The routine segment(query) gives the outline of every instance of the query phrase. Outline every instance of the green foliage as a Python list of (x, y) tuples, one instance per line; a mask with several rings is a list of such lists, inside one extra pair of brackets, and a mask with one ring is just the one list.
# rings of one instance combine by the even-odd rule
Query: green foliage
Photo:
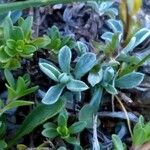
[(18, 78), (16, 82), (12, 74), (9, 70), (5, 70), (4, 72), (6, 79), (8, 83), (7, 82), (6, 86), (8, 90), (8, 101), (13, 101), (21, 98), (22, 97), (23, 97), (31, 93), (35, 92), (38, 88), (38, 86), (30, 87), (29, 86), (31, 83), (30, 76), (27, 74), (25, 74), (22, 78), (21, 76), (19, 77)]
[(150, 122), (144, 123), (144, 119), (142, 115), (141, 117), (140, 115), (138, 123), (137, 122), (135, 126), (134, 126), (132, 138), (133, 144), (135, 146), (140, 146), (145, 143), (149, 141), (150, 139)]
[(64, 105), (63, 101), (61, 100), (56, 103), (50, 106), (42, 104), (38, 105), (34, 110), (32, 110), (30, 114), (26, 117), (21, 126), (18, 130), (16, 134), (8, 144), (10, 148), (13, 145), (21, 138), (25, 135), (30, 133), (31, 132), (38, 126), (45, 122), (47, 120), (51, 118), (57, 114), (61, 110)]
[(0, 150), (2, 150), (6, 148), (7, 148), (7, 144), (4, 140), (0, 140)]
[(112, 137), (112, 141), (114, 145), (114, 150), (125, 150), (124, 146), (121, 140), (117, 135), (113, 134)]
[[(74, 69), (72, 68), (71, 67), (71, 60), (72, 56), (70, 48), (66, 46), (64, 46), (59, 52), (58, 56), (58, 60), (61, 71), (53, 64), (44, 60), (40, 60), (39, 64), (40, 68), (48, 77), (57, 82), (58, 83), (54, 86), (50, 87), (43, 99), (42, 102), (46, 104), (52, 104), (56, 102), (58, 100), (62, 93), (65, 87), (69, 90), (73, 92), (79, 92), (84, 91), (88, 89), (88, 87), (83, 81), (79, 80), (82, 77), (95, 65), (96, 59), (96, 55), (92, 53), (88, 52), (82, 55), (78, 60)], [(63, 59), (66, 58), (68, 59)], [(75, 75), (75, 79), (74, 77)]]
[(67, 142), (74, 145), (80, 145), (80, 141), (75, 137), (75, 134), (77, 134), (81, 132), (86, 126), (86, 123), (83, 121), (79, 121), (74, 123), (70, 126), (68, 128), (68, 114), (66, 110), (64, 108), (60, 113), (57, 120), (57, 125), (50, 122), (49, 122), (45, 124), (44, 125), (44, 130), (42, 131), (42, 135), (48, 138), (52, 139), (56, 137), (59, 137), (63, 139)]
[(42, 38), (32, 39), (32, 27), (33, 21), (32, 17), (28, 17), (24, 20), (23, 18), (20, 18), (18, 22), (18, 25), (13, 25), (13, 23), (10, 17), (6, 17), (2, 27), (3, 33), (3, 38), (1, 38), (0, 43), (0, 65), (2, 68), (15, 69), (19, 68), (21, 65), (20, 61), (21, 61), (22, 58), (30, 58), (32, 57), (34, 52), (38, 50), (38, 49), (46, 46), (50, 41), (51, 40), (47, 37), (46, 36)]
[[(6, 100), (0, 100), (0, 149), (7, 147), (6, 140), (4, 137), (6, 133), (6, 120), (1, 117), (7, 117), (7, 112), (14, 108), (33, 104), (33, 102), (24, 100), (24, 97), (36, 91), (38, 87), (36, 86), (30, 86), (31, 82), (29, 75), (19, 76), (16, 81), (10, 70), (19, 68), (23, 59), (31, 58), (38, 49), (45, 48), (50, 54), (52, 51), (59, 60), (54, 60), (55, 64), (51, 60), (49, 61), (40, 58), (39, 65), (42, 72), (52, 80), (56, 83), (49, 88), (42, 100), (43, 104), (38, 104), (29, 114), (25, 119), (17, 132), (8, 143), (8, 149), (12, 148), (12, 145), (16, 144), (22, 137), (32, 132), (37, 126), (42, 125), (45, 121), (49, 120), (49, 122), (44, 124), (42, 134), (42, 135), (51, 140), (55, 138), (59, 138), (67, 143), (72, 144), (75, 150), (78, 149), (82, 149), (80, 142), (80, 134), (84, 129), (89, 130), (92, 128), (95, 130), (99, 130), (99, 128), (94, 129), (94, 125), (97, 127), (101, 124), (98, 118), (96, 126), (93, 117), (100, 109), (101, 101), (105, 99), (105, 94), (116, 95), (123, 89), (131, 89), (140, 85), (144, 78), (144, 74), (137, 72), (137, 69), (146, 61), (150, 58), (150, 54), (143, 58), (139, 56), (134, 55), (133, 51), (150, 36), (150, 30), (145, 28), (139, 28), (135, 21), (131, 22), (132, 18), (126, 11), (124, 4), (126, 4), (130, 14), (135, 14), (139, 9), (141, 5), (141, 0), (131, 2), (127, 1), (120, 2), (119, 6), (123, 8), (121, 12), (121, 20), (117, 20), (118, 10), (114, 7), (114, 2), (102, 2), (88, 1), (87, 4), (93, 8), (100, 15), (110, 16), (107, 24), (110, 30), (105, 32), (101, 37), (101, 42), (93, 42), (93, 45), (96, 50), (91, 52), (87, 45), (79, 41), (75, 43), (75, 41), (69, 36), (62, 35), (56, 26), (52, 26), (48, 32), (48, 36), (40, 37), (34, 39), (32, 36), (33, 17), (28, 17), (25, 19), (21, 18), (16, 22), (10, 19), (9, 14), (0, 28), (0, 67), (4, 69), (4, 74), (7, 82), (6, 85), (8, 95)], [(132, 137), (133, 147), (138, 147), (150, 140), (150, 123), (144, 123), (144, 119), (140, 117), (139, 121), (134, 128)], [(35, 1), (31, 0), (29, 1), (19, 2), (0, 5), (0, 14), (9, 10), (20, 9), (32, 6), (39, 6), (51, 3), (59, 3), (59, 1), (47, 0), (39, 0)], [(117, 135), (112, 135), (112, 140), (115, 150), (125, 150), (126, 146)], [(18, 145), (17, 149), (28, 148), (24, 145)], [(71, 2), (68, 0), (62, 0), (62, 3)], [(62, 145), (58, 145), (63, 146), (57, 149), (68, 149)], [(80, 109), (79, 111), (76, 109), (76, 102)], [(39, 149), (45, 146), (44, 143), (39, 146)], [(58, 118), (51, 118), (59, 113)], [(70, 112), (70, 109), (74, 111), (73, 116)], [(91, 93), (87, 95), (86, 90)], [(70, 103), (75, 105), (70, 107)], [(80, 120), (75, 123), (74, 120)], [(123, 16), (122, 12), (126, 12)], [(74, 49), (77, 53), (73, 53)], [(80, 0), (74, 0), (75, 2)]]
[(59, 30), (56, 26), (52, 26), (48, 31), (48, 36), (50, 37), (51, 41), (47, 46), (47, 50), (48, 49), (52, 51), (56, 54), (58, 54), (59, 50), (64, 46), (66, 45), (70, 47), (70, 48), (74, 47), (74, 43), (73, 39), (69, 36), (65, 36), (61, 35), (60, 31)]

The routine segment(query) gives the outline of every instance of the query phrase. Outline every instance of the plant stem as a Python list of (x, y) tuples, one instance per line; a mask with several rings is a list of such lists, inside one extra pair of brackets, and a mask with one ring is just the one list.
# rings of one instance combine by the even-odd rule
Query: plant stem
[(76, 2), (86, 2), (89, 0), (26, 0), (28, 1), (13, 2), (8, 3), (0, 4), (0, 14), (6, 13), (10, 11), (16, 10), (20, 10), (25, 9), (31, 7), (35, 7), (44, 6), (50, 4), (56, 4), (63, 3), (61, 4)]
[(128, 128), (132, 138), (132, 133), (130, 120), (127, 112), (123, 104), (120, 99), (116, 94), (115, 97), (118, 102), (122, 108), (123, 112), (124, 111), (127, 121)]

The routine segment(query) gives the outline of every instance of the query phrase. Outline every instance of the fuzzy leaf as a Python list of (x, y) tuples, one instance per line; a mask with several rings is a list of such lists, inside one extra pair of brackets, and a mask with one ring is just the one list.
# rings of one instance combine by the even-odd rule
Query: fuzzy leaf
[(43, 99), (42, 100), (43, 103), (49, 105), (53, 104), (57, 102), (60, 96), (61, 95), (64, 88), (64, 85), (58, 84), (57, 85), (50, 87), (50, 88), (46, 93)]
[(42, 131), (42, 135), (48, 138), (54, 138), (59, 135), (58, 134), (58, 133), (56, 129), (51, 128), (47, 128)]
[(12, 139), (9, 143), (9, 147), (13, 147), (11, 146), (13, 145), (20, 139), (25, 135), (30, 133), (31, 132), (38, 126), (54, 116), (61, 110), (64, 105), (63, 100), (62, 102), (61, 100), (56, 103), (52, 105), (47, 105), (41, 104), (38, 106), (32, 111), (31, 112), (26, 118), (23, 122), (21, 126), (14, 137)]
[(70, 48), (67, 46), (65, 46), (60, 49), (58, 57), (59, 65), (62, 71), (66, 73), (70, 73), (70, 68), (71, 58), (72, 56)]
[(105, 40), (105, 42), (111, 42), (114, 35), (114, 33), (110, 32), (104, 32), (106, 33), (102, 34), (101, 38)]
[(88, 77), (88, 81), (91, 85), (93, 87), (101, 81), (103, 76), (103, 72), (101, 69), (98, 73), (92, 72), (89, 73)]
[(77, 122), (73, 124), (69, 127), (69, 131), (71, 134), (75, 134), (81, 132), (86, 126), (87, 125), (86, 122), (82, 121), (78, 121), (80, 122)]
[(134, 36), (135, 38), (136, 36), (136, 40), (135, 45), (134, 47), (138, 46), (140, 44), (150, 36), (150, 30), (146, 28), (143, 28), (137, 32)]
[(102, 87), (96, 87), (94, 90), (94, 92), (92, 92), (92, 97), (90, 102), (90, 106), (91, 104), (94, 108), (95, 106), (95, 110), (98, 110), (99, 107), (102, 99), (103, 89)]
[(87, 104), (83, 106), (79, 113), (79, 121), (85, 121), (87, 124), (86, 128), (87, 127), (88, 128), (92, 128), (93, 126), (93, 116), (96, 112), (95, 107), (88, 104)]
[(135, 45), (136, 39), (136, 37), (132, 37), (132, 38), (126, 47), (122, 49), (122, 53), (123, 52), (126, 54), (133, 51)]
[(121, 77), (115, 81), (115, 86), (121, 89), (129, 89), (133, 88), (137, 86), (143, 81), (144, 75), (142, 73), (136, 72), (132, 72), (134, 73), (130, 73), (125, 75)]
[(123, 33), (123, 25), (121, 21), (120, 20), (110, 19), (107, 21), (108, 26), (112, 29), (114, 33), (119, 33), (117, 32), (122, 33)]
[(50, 64), (40, 61), (39, 64), (40, 69), (50, 78), (55, 81), (58, 81), (58, 78), (60, 74), (61, 74), (57, 68)]
[(69, 83), (67, 83), (66, 87), (67, 85), (67, 89), (72, 90), (70, 91), (78, 92), (87, 90), (89, 87), (83, 82), (79, 80), (77, 80), (71, 79)]
[(80, 145), (80, 141), (75, 137), (68, 137), (70, 138), (66, 138), (65, 141), (66, 141), (70, 144), (76, 145)]
[(117, 89), (113, 86), (109, 84), (108, 83), (105, 87), (105, 90), (109, 93), (113, 95), (119, 94), (118, 93)]
[(79, 56), (80, 56), (85, 53), (88, 52), (88, 48), (87, 45), (82, 42), (79, 41), (76, 43), (77, 47), (77, 51)]
[(74, 72), (77, 79), (79, 79), (83, 76), (89, 71), (92, 69), (96, 62), (96, 55), (93, 53), (89, 53), (91, 52), (87, 53), (86, 53), (81, 56), (78, 61), (76, 65), (75, 70)]

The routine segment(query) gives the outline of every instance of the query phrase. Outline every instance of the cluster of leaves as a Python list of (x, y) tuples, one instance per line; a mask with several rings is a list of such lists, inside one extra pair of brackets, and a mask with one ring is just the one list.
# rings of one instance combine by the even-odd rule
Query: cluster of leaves
[(80, 146), (80, 141), (75, 137), (73, 136), (78, 133), (79, 133), (86, 127), (86, 123), (82, 121), (76, 122), (72, 124), (72, 125), (68, 127), (68, 122), (67, 124), (68, 118), (68, 113), (67, 111), (63, 109), (59, 114), (57, 121), (57, 125), (53, 123), (49, 122), (45, 124), (44, 125), (44, 130), (42, 131), (42, 135), (48, 138), (52, 139), (58, 136), (65, 140), (67, 142), (71, 144), (78, 145)]
[[(64, 143), (63, 146), (67, 143), (72, 144), (75, 149), (83, 149), (80, 144), (80, 134), (85, 128), (90, 131), (94, 127), (93, 116), (99, 111), (102, 98), (106, 95), (116, 96), (123, 89), (127, 90), (137, 87), (143, 81), (144, 75), (136, 70), (150, 57), (150, 54), (144, 58), (134, 55), (133, 50), (139, 45), (145, 41), (150, 35), (150, 30), (145, 28), (139, 29), (139, 26), (136, 21), (132, 21), (132, 15), (136, 14), (140, 7), (140, 0), (130, 2), (129, 0), (120, 2), (120, 20), (116, 19), (118, 12), (114, 6), (114, 2), (108, 2), (98, 3), (89, 1), (88, 6), (92, 6), (99, 15), (108, 15), (110, 19), (106, 22), (111, 31), (106, 32), (101, 36), (102, 42), (93, 42), (93, 47), (98, 50), (92, 53), (85, 44), (81, 42), (75, 42), (68, 36), (62, 36), (57, 27), (55, 26), (49, 29), (48, 36), (40, 37), (33, 39), (32, 36), (32, 27), (33, 21), (32, 17), (27, 17), (26, 19), (20, 18), (14, 26), (12, 21), (8, 15), (1, 27), (0, 42), (0, 67), (5, 68), (4, 73), (7, 82), (6, 86), (7, 90), (7, 100), (0, 100), (0, 148), (5, 149), (6, 147), (9, 149), (15, 144), (24, 136), (32, 132), (38, 125), (42, 125), (44, 122), (44, 128), (41, 134), (48, 139), (52, 141), (57, 138), (62, 139)], [(19, 76), (16, 81), (10, 70), (20, 68), (22, 59), (27, 58), (32, 58), (33, 54), (40, 48), (45, 48), (50, 52), (52, 51), (59, 58), (54, 62), (43, 59), (39, 59), (39, 67), (44, 74), (54, 81), (48, 90), (44, 95), (42, 99), (43, 104), (39, 104), (31, 111), (10, 141), (7, 144), (4, 136), (6, 133), (6, 117), (8, 112), (20, 106), (30, 105), (34, 102), (21, 99), (34, 92), (38, 89), (38, 86), (30, 87), (31, 82), (29, 75)], [(144, 124), (144, 119), (140, 116), (139, 122), (134, 126), (132, 138), (134, 148), (139, 147), (149, 140), (149, 123)], [(71, 124), (69, 119), (73, 119), (73, 114), (70, 115), (68, 103), (71, 101), (82, 102), (82, 107), (79, 111), (75, 113), (75, 119)], [(127, 148), (116, 134), (112, 136), (115, 150), (123, 150)], [(91, 92), (91, 97), (86, 97), (85, 91)], [(99, 127), (100, 123), (98, 119), (96, 126)], [(65, 149), (65, 147), (61, 147), (57, 149)], [(127, 11), (126, 16), (122, 13)], [(96, 145), (99, 145), (98, 140)], [(133, 32), (129, 32), (133, 29)], [(18, 3), (19, 8), (20, 3)]]
[(45, 47), (50, 41), (51, 40), (47, 37), (46, 36), (41, 38), (32, 39), (32, 30), (33, 18), (31, 17), (27, 17), (25, 20), (22, 18), (19, 19), (18, 24), (17, 26), (14, 26), (12, 20), (11, 21), (10, 17), (6, 17), (5, 21), (3, 23), (1, 28), (0, 47), (0, 67), (2, 68), (15, 69), (20, 68), (21, 65), (20, 62), (22, 58), (30, 58), (32, 57), (34, 52), (41, 48)]
[(29, 75), (25, 75), (22, 77), (20, 76), (17, 80), (17, 82), (14, 78), (12, 74), (9, 70), (6, 70), (4, 71), (5, 77), (8, 83), (6, 84), (7, 90), (7, 98), (6, 100), (0, 99), (0, 148), (2, 148), (2, 149), (7, 147), (7, 143), (5, 143), (5, 136), (7, 127), (6, 114), (10, 111), (14, 110), (16, 108), (21, 106), (25, 106), (34, 104), (34, 102), (30, 101), (22, 100), (22, 96), (23, 97), (34, 92), (38, 89), (38, 86), (30, 87), (29, 86), (31, 82), (30, 79)]
[(66, 34), (66, 36), (61, 34), (59, 30), (56, 26), (52, 26), (52, 27), (48, 29), (48, 33), (47, 33), (51, 40), (51, 42), (46, 46), (47, 48), (48, 49), (56, 54), (58, 54), (59, 50), (64, 46), (66, 45), (70, 47), (73, 47), (74, 46), (74, 42), (72, 38), (70, 37), (72, 36), (67, 36)]
[[(135, 125), (133, 129), (132, 142), (132, 148), (135, 149), (140, 149), (143, 144), (147, 142), (149, 142), (150, 138), (150, 122), (144, 123), (144, 119), (143, 116), (140, 116), (138, 121)], [(124, 142), (123, 144), (121, 140), (117, 135), (112, 135), (113, 144), (114, 144), (116, 150), (126, 150), (127, 148)]]

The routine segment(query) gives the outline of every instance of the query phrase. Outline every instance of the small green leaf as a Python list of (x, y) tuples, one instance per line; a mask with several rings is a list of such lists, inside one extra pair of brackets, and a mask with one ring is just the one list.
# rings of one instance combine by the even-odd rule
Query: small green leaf
[(9, 85), (14, 89), (15, 89), (15, 80), (11, 72), (7, 69), (5, 69), (4, 72), (5, 77)]
[(13, 101), (8, 104), (2, 109), (0, 110), (0, 114), (4, 113), (6, 111), (17, 107), (30, 105), (34, 104), (34, 102), (21, 100), (15, 100), (17, 101)]
[(12, 30), (11, 31), (11, 35), (10, 39), (12, 39), (16, 41), (19, 40), (24, 40), (24, 34), (22, 28), (18, 26), (14, 26)]
[(50, 88), (46, 93), (43, 99), (42, 100), (43, 103), (49, 105), (53, 104), (57, 102), (59, 98), (62, 93), (63, 90), (65, 86), (61, 84), (57, 84), (57, 85), (50, 87)]
[(113, 95), (119, 94), (118, 93), (117, 89), (113, 86), (109, 84), (108, 83), (105, 87), (104, 85), (105, 90), (109, 93)]
[(58, 134), (58, 133), (56, 129), (51, 128), (47, 128), (42, 131), (42, 135), (48, 138), (54, 138), (59, 135)]
[(70, 68), (71, 58), (72, 56), (70, 48), (67, 46), (65, 46), (60, 49), (58, 57), (59, 65), (62, 71), (66, 73), (70, 73)]
[(23, 48), (23, 53), (22, 51), (23, 55), (29, 55), (33, 53), (37, 50), (35, 46), (29, 45), (25, 45)]
[(45, 129), (48, 128), (55, 128), (56, 130), (57, 127), (54, 123), (50, 122), (48, 122), (43, 125), (43, 126)]
[(79, 80), (76, 80), (72, 79), (67, 83), (66, 87), (67, 85), (67, 89), (72, 90), (70, 91), (78, 92), (87, 90), (89, 87), (83, 82)]
[(82, 42), (78, 41), (76, 44), (78, 55), (80, 56), (85, 53), (88, 52), (88, 48), (87, 45)]
[(88, 81), (91, 85), (93, 87), (100, 82), (101, 82), (101, 81), (103, 77), (103, 72), (101, 68), (100, 71), (95, 73), (96, 72), (90, 72), (88, 76)]
[(58, 126), (61, 126), (59, 127), (63, 126), (67, 126), (67, 119), (63, 114), (59, 114), (58, 119)]
[(86, 126), (87, 125), (86, 122), (82, 121), (78, 121), (80, 122), (77, 122), (73, 124), (69, 127), (69, 130), (70, 134), (75, 134), (81, 132)]
[(56, 67), (50, 64), (43, 62), (41, 61), (43, 60), (40, 60), (39, 65), (40, 68), (47, 76), (55, 81), (58, 81), (58, 78), (61, 73), (59, 71)]
[(30, 16), (28, 17), (24, 20), (23, 21), (21, 25), (21, 27), (23, 31), (25, 38), (27, 39), (30, 35), (32, 31), (33, 18), (34, 17)]
[(83, 54), (78, 60), (76, 64), (76, 65), (74, 73), (77, 79), (79, 79), (83, 76), (89, 71), (93, 68), (96, 63), (96, 55), (93, 53), (88, 52), (88, 53)]
[(89, 128), (93, 128), (93, 116), (96, 112), (98, 110), (95, 110), (95, 107), (88, 104), (87, 104), (83, 106), (79, 113), (79, 121), (85, 121), (87, 124), (87, 126), (85, 127)]
[(45, 37), (39, 37), (33, 40), (32, 44), (37, 47), (40, 48), (45, 48), (51, 41), (49, 37), (47, 36), (43, 36)]
[(144, 75), (144, 74), (137, 72), (133, 72), (128, 74), (127, 74), (121, 77), (115, 81), (115, 86), (121, 89), (130, 89), (135, 87), (139, 85), (141, 85), (139, 84), (143, 81)]
[(115, 148), (115, 150), (124, 150), (124, 148), (123, 144), (121, 140), (118, 136), (118, 135), (113, 134), (112, 136), (112, 140)]
[(76, 145), (80, 145), (80, 141), (75, 137), (71, 137), (67, 138), (64, 140), (70, 144)]

